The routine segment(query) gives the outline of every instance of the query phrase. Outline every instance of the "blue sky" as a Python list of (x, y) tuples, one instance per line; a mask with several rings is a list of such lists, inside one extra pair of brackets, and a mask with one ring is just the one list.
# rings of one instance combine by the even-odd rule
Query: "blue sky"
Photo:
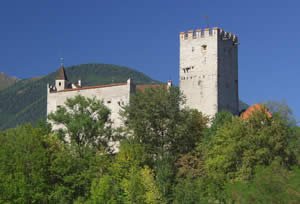
[(300, 108), (299, 104), (300, 96), (300, 25), (300, 1), (294, 0), (259, 0), (246, 1), (242, 0), (231, 1), (227, 0), (94, 0), (3, 0), (0, 4), (0, 71), (12, 76), (26, 78), (45, 75), (58, 69), (61, 55), (65, 60), (65, 66), (94, 62), (122, 65), (130, 67), (142, 72), (157, 80), (166, 81), (171, 79), (178, 85), (179, 49), (179, 32), (206, 27), (204, 15), (208, 15), (208, 21), (211, 27), (217, 26), (238, 35), (240, 43), (239, 50), (239, 97), (248, 104), (252, 104), (268, 100), (286, 100), (288, 104), (293, 110), (298, 120), (300, 120)]

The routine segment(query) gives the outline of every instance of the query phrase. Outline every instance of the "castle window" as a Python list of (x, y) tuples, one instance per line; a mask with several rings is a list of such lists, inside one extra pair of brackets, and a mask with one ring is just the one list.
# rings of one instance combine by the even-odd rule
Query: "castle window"
[(61, 82), (59, 82), (59, 86), (61, 86)]
[(61, 108), (60, 104), (59, 106), (58, 104), (56, 108), (58, 109)]
[(201, 48), (202, 46), (202, 50), (206, 50), (207, 49), (207, 45), (202, 45)]
[(109, 100), (108, 99), (107, 104), (110, 104), (112, 102)]

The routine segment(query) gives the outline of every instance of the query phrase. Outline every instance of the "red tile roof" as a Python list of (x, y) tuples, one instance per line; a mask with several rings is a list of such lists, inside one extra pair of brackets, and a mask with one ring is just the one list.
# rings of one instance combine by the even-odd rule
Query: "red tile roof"
[(109, 87), (120, 86), (127, 85), (127, 83), (120, 83), (116, 84), (110, 84), (104, 85), (94, 86), (82, 87), (80, 88), (66, 89), (58, 91), (59, 92), (66, 92), (71, 91), (82, 90), (89, 89), (102, 88)]
[(242, 119), (244, 119), (244, 120), (251, 116), (254, 113), (252, 112), (259, 111), (264, 111), (268, 116), (269, 117), (270, 117), (271, 119), (272, 115), (264, 105), (260, 104), (255, 104), (251, 106), (241, 115)]
[(138, 90), (143, 91), (147, 88), (151, 88), (150, 87), (154, 88), (162, 86), (165, 88), (169, 87), (168, 86), (167, 84), (153, 84), (151, 85), (136, 85), (136, 89), (140, 89)]

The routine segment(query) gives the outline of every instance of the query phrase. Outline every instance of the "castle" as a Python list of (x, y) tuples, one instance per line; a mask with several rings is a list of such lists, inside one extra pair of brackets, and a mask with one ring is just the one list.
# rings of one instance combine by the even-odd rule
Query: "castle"
[[(47, 84), (47, 115), (51, 113), (56, 111), (59, 107), (64, 105), (68, 97), (69, 98), (73, 98), (77, 95), (82, 95), (80, 96), (95, 98), (99, 100), (103, 100), (104, 104), (111, 110), (111, 118), (114, 127), (119, 127), (122, 123), (120, 118), (119, 113), (123, 106), (129, 104), (129, 99), (131, 94), (135, 93), (136, 89), (143, 91), (145, 88), (150, 87), (160, 86), (159, 84), (143, 85), (135, 85), (130, 78), (129, 80), (128, 78), (127, 83), (120, 83), (103, 85), (95, 86), (81, 87), (81, 79), (76, 83), (69, 83), (67, 76), (64, 69), (62, 64), (55, 79), (55, 86)], [(168, 80), (168, 84), (164, 85), (166, 88), (172, 86), (172, 82)], [(53, 129), (59, 128), (59, 126), (53, 124)]]
[[(238, 41), (237, 36), (216, 27), (211, 29), (207, 28), (203, 30), (189, 31), (180, 33), (180, 64), (179, 68), (180, 78), (180, 89), (186, 97), (186, 106), (192, 108), (196, 109), (209, 116), (214, 116), (218, 111), (225, 110), (232, 112), (234, 114), (238, 114), (239, 107), (238, 86)], [(76, 84), (69, 83), (63, 66), (61, 65), (55, 81), (55, 86), (47, 85), (48, 94), (47, 95), (47, 114), (54, 112), (61, 106), (63, 106), (67, 98), (73, 97), (79, 94), (86, 97), (94, 97), (104, 101), (105, 105), (111, 109), (111, 118), (115, 126), (121, 126), (121, 121), (119, 114), (121, 107), (129, 103), (130, 96), (137, 89), (143, 90), (147, 87), (157, 85), (135, 85), (130, 78), (126, 83), (113, 84), (87, 87), (82, 87), (80, 79)], [(165, 86), (172, 86), (172, 82), (170, 81)]]

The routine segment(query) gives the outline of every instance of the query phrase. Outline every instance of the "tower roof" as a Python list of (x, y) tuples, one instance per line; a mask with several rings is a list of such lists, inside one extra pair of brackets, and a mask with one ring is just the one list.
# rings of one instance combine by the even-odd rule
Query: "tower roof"
[(61, 65), (57, 75), (56, 78), (56, 80), (66, 80), (67, 82), (67, 79), (68, 81), (67, 76), (65, 72), (63, 65)]

